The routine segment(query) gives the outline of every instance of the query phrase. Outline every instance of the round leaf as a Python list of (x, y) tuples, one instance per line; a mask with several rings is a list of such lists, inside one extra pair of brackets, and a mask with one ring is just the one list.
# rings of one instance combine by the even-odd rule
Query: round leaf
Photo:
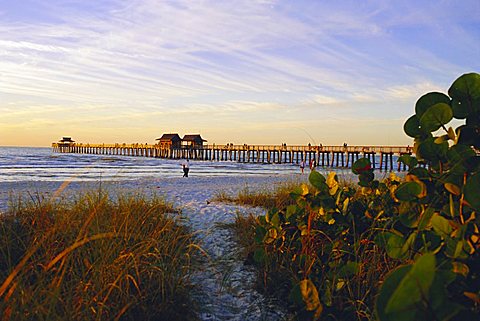
[(442, 216), (436, 213), (432, 216), (431, 222), (433, 229), (437, 234), (443, 238), (447, 238), (452, 232), (452, 226), (450, 225), (450, 221)]
[(413, 138), (419, 137), (423, 137), (424, 133), (420, 125), (419, 119), (417, 115), (413, 115), (409, 118), (408, 118), (404, 125), (404, 132), (409, 136)]
[(461, 119), (465, 118), (469, 115), (476, 112), (480, 112), (480, 74), (476, 73), (469, 73), (461, 76), (455, 81), (449, 89), (448, 92), (450, 96), (453, 100), (452, 105), (454, 112), (455, 117)]
[(439, 103), (448, 104), (450, 104), (450, 98), (446, 95), (442, 93), (436, 92), (430, 92), (420, 97), (416, 104), (415, 109), (416, 114), (418, 118), (421, 118), (424, 113), (431, 107)]
[(426, 293), (429, 293), (429, 290), (434, 278), (436, 270), (436, 260), (434, 254), (429, 253), (420, 256), (409, 271), (405, 275), (398, 284), (396, 289), (392, 294), (385, 308), (385, 312), (388, 314), (394, 314), (408, 309), (420, 308), (421, 305), (418, 304)]
[(448, 150), (448, 142), (444, 142), (440, 144), (435, 143), (433, 138), (429, 138), (419, 143), (417, 150), (417, 154), (418, 158), (427, 160), (432, 161), (437, 161), (445, 156)]
[(416, 199), (422, 192), (422, 186), (416, 182), (410, 181), (412, 182), (405, 182), (400, 185), (395, 191), (395, 196), (401, 201), (412, 201)]
[(314, 186), (317, 190), (321, 190), (325, 184), (326, 180), (326, 178), (320, 173), (314, 170), (314, 171), (311, 172), (309, 176), (309, 181), (313, 187)]
[(453, 112), (451, 108), (448, 104), (443, 103), (439, 103), (432, 106), (426, 110), (420, 118), (420, 124), (423, 129), (427, 131), (432, 132), (438, 130), (442, 126), (450, 122), (453, 117)]
[(463, 104), (460, 100), (454, 99), (452, 99), (451, 105), (453, 113), (454, 118), (459, 119), (464, 119), (469, 115), (470, 111), (466, 106), (465, 108)]
[(374, 174), (372, 170), (368, 170), (370, 171), (364, 171), (360, 173), (359, 178), (359, 185), (363, 187), (370, 187), (370, 185), (374, 179)]
[(361, 172), (369, 171), (371, 168), (371, 163), (369, 159), (367, 158), (360, 158), (353, 164), (352, 169), (353, 173), (358, 175), (359, 174), (363, 173)]
[(403, 265), (394, 270), (387, 277), (383, 283), (378, 296), (376, 302), (375, 306), (377, 315), (379, 320), (384, 321), (410, 320), (414, 319), (416, 311), (414, 310), (406, 310), (401, 313), (397, 313), (393, 315), (387, 314), (385, 310), (388, 302), (392, 295), (395, 291), (401, 281), (410, 270), (411, 270), (412, 266), (410, 265)]

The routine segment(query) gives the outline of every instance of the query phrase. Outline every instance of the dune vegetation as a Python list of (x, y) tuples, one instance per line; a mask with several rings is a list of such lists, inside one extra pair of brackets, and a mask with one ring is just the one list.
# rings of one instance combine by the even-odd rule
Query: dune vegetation
[(0, 216), (0, 319), (6, 320), (192, 320), (196, 318), (195, 307), (191, 298), (191, 285), (189, 281), (195, 249), (191, 233), (177, 222), (175, 209), (161, 198), (138, 195), (110, 195), (100, 190), (73, 197), (68, 200), (51, 200), (40, 197), (19, 200), (10, 205), (8, 212)]
[[(414, 141), (415, 157), (405, 154), (398, 160), (409, 167), (405, 178), (400, 178), (393, 173), (383, 181), (376, 180), (369, 159), (363, 158), (354, 163), (352, 170), (358, 177), (358, 185), (346, 186), (340, 184), (335, 173), (326, 176), (314, 171), (309, 175), (309, 184), (302, 184), (291, 189), (286, 200), (284, 190), (266, 195), (240, 195), (235, 202), (248, 204), (243, 200), (261, 198), (269, 201), (251, 203), (267, 208), (265, 215), (238, 218), (233, 226), (246, 250), (246, 255), (257, 267), (259, 285), (267, 294), (280, 296), (300, 320), (379, 320), (384, 321), (417, 320), (477, 320), (480, 313), (480, 204), (480, 74), (472, 73), (463, 75), (454, 82), (446, 94), (435, 92), (425, 94), (416, 103), (415, 114), (406, 121), (403, 129)], [(447, 127), (453, 118), (463, 123), (455, 129)]]

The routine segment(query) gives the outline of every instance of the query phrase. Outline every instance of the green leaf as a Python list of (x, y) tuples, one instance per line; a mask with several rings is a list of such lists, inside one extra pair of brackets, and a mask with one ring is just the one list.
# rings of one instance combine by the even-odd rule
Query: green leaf
[(278, 212), (273, 214), (270, 221), (271, 225), (277, 228), (279, 228), (281, 223), (281, 220)]
[(422, 298), (428, 298), (429, 290), (435, 276), (436, 268), (436, 260), (434, 254), (428, 253), (419, 257), (408, 272), (404, 276), (400, 281), (388, 300), (385, 310), (386, 314), (394, 315), (410, 309), (414, 310), (422, 308), (417, 304), (421, 302)]
[(412, 115), (405, 123), (403, 128), (405, 133), (409, 136), (413, 138), (421, 137), (425, 135), (425, 133), (422, 129), (420, 125), (419, 119), (416, 115)]
[(427, 110), (431, 107), (439, 103), (450, 104), (450, 98), (446, 95), (442, 93), (438, 92), (431, 92), (426, 94), (419, 98), (416, 104), (415, 108), (415, 112), (418, 118), (420, 119)]
[(399, 207), (399, 219), (402, 224), (407, 227), (412, 228), (418, 226), (418, 221), (420, 217), (420, 206), (415, 202), (402, 202)]
[(297, 213), (298, 207), (295, 205), (289, 205), (288, 207), (287, 205), (286, 214), (286, 219), (289, 220), (290, 220), (291, 217)]
[(391, 297), (401, 281), (413, 267), (410, 265), (404, 265), (397, 268), (390, 273), (386, 278), (382, 285), (378, 296), (376, 300), (375, 308), (377, 316), (380, 321), (409, 321), (414, 320), (416, 310), (405, 310), (394, 315), (386, 313), (386, 307)]
[(448, 93), (452, 99), (452, 107), (454, 114), (455, 118), (460, 119), (467, 118), (471, 114), (480, 112), (480, 74), (476, 73), (469, 73), (461, 76), (456, 80), (454, 82), (450, 88), (449, 87)]
[(411, 155), (405, 154), (398, 158), (398, 161), (404, 164), (410, 168), (411, 168), (415, 167), (418, 163), (417, 159)]
[(445, 238), (449, 237), (453, 230), (452, 226), (450, 225), (450, 221), (437, 213), (436, 213), (432, 216), (431, 221), (432, 227), (435, 232), (440, 236), (445, 239)]
[(367, 171), (361, 172), (359, 176), (359, 185), (363, 187), (370, 187), (370, 184), (373, 183), (374, 177), (374, 175), (373, 170), (369, 170)]
[(480, 210), (480, 175), (479, 173), (475, 173), (475, 174), (468, 178), (465, 186), (464, 189), (465, 200), (469, 203), (472, 208), (476, 210)]
[(395, 196), (401, 201), (411, 201), (416, 200), (418, 195), (422, 194), (422, 186), (419, 184), (415, 182), (403, 182), (395, 191)]
[(386, 246), (387, 255), (391, 257), (392, 258), (399, 259), (406, 258), (406, 254), (408, 250), (408, 246), (406, 249), (404, 246), (406, 242), (405, 241), (403, 237), (393, 233), (391, 233), (386, 237), (388, 237), (387, 241)]
[(476, 155), (475, 151), (469, 146), (468, 146), (462, 144), (458, 144), (453, 146), (447, 151), (447, 157), (450, 163), (455, 164), (453, 163), (461, 162), (467, 159)]
[(310, 172), (309, 179), (310, 184), (316, 188), (317, 190), (321, 190), (323, 189), (325, 184), (326, 184), (326, 178), (320, 173), (314, 170)]
[(417, 157), (431, 161), (437, 161), (445, 157), (448, 150), (448, 143), (444, 142), (440, 144), (435, 143), (433, 136), (423, 141), (418, 145), (417, 152)]
[(371, 170), (371, 163), (369, 159), (367, 158), (361, 158), (356, 161), (355, 162), (352, 167), (352, 170), (354, 174), (360, 174), (363, 172)]
[(442, 103), (438, 103), (428, 108), (420, 118), (420, 124), (423, 129), (429, 132), (433, 132), (437, 130), (444, 125), (449, 123), (453, 117), (453, 112), (451, 108), (448, 104)]
[(424, 168), (420, 167), (417, 167), (408, 172), (411, 174), (415, 176), (420, 180), (429, 179), (430, 177), (428, 170)]

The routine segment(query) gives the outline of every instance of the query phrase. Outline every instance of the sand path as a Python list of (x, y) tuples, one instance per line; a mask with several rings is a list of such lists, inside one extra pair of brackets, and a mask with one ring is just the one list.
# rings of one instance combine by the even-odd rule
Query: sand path
[(237, 215), (246, 215), (250, 213), (261, 213), (263, 209), (255, 208), (249, 208), (211, 201), (215, 194), (220, 191), (235, 193), (244, 188), (267, 188), (279, 181), (284, 181), (285, 178), (272, 177), (250, 178), (192, 178), (180, 180), (163, 181), (158, 188), (159, 193), (165, 193), (166, 198), (182, 209), (182, 213), (186, 223), (197, 236), (198, 241), (207, 254), (200, 271), (194, 275), (193, 282), (201, 290), (202, 296), (197, 298), (203, 310), (201, 316), (201, 320), (252, 320), (285, 320), (286, 311), (272, 298), (267, 298), (254, 289), (255, 274), (252, 266), (245, 265), (239, 254), (239, 249), (230, 230), (220, 225), (227, 223), (232, 223)]

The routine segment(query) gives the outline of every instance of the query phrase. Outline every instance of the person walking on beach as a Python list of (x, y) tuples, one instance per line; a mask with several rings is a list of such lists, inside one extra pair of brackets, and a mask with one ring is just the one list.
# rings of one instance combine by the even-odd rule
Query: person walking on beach
[(303, 159), (300, 163), (300, 167), (302, 175), (304, 173), (305, 163), (305, 162)]
[(184, 174), (183, 177), (188, 177), (189, 169), (189, 160), (187, 159), (182, 165)]

